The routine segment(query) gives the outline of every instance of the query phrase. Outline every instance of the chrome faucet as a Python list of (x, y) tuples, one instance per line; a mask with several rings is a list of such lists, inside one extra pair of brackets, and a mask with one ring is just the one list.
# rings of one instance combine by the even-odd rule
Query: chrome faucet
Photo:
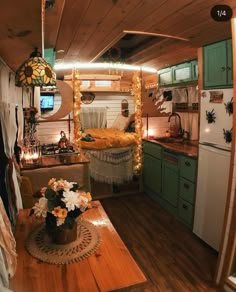
[(179, 121), (178, 125), (175, 125), (172, 129), (170, 124), (170, 135), (173, 137), (181, 137), (183, 136), (183, 132), (181, 124), (181, 118), (179, 114), (175, 113), (171, 113), (168, 119), (168, 122), (170, 122), (172, 117), (177, 117)]

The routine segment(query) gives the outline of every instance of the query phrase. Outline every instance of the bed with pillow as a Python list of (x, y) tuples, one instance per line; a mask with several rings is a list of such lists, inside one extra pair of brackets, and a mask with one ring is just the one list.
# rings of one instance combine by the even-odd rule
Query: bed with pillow
[(133, 154), (137, 139), (134, 127), (134, 114), (129, 117), (125, 117), (122, 115), (118, 115), (111, 128), (95, 128), (85, 129), (83, 135), (82, 134), (81, 147), (85, 154), (90, 161), (90, 176), (97, 181), (106, 183), (119, 185), (126, 181), (132, 180), (133, 176)]
[(112, 128), (91, 128), (85, 129), (82, 135), (81, 146), (82, 149), (98, 150), (102, 150), (112, 148), (119, 148), (124, 147), (131, 146), (135, 145), (136, 139), (136, 135), (134, 127), (134, 114), (129, 117), (125, 117), (119, 114), (113, 123)]

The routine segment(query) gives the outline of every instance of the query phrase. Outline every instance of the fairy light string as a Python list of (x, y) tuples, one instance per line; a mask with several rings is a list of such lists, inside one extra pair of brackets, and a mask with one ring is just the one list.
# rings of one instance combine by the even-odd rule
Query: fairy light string
[(136, 174), (140, 174), (142, 166), (142, 102), (141, 98), (142, 84), (139, 70), (133, 74), (133, 77), (132, 90), (134, 105), (135, 103), (135, 124), (136, 140), (136, 144), (134, 152), (134, 173)]
[(79, 70), (77, 69), (73, 69), (72, 76), (73, 90), (74, 94), (73, 111), (74, 131), (74, 139), (75, 143), (80, 150), (81, 148), (81, 135), (82, 137), (80, 118), (80, 111), (81, 97), (80, 88), (81, 82), (79, 79)]

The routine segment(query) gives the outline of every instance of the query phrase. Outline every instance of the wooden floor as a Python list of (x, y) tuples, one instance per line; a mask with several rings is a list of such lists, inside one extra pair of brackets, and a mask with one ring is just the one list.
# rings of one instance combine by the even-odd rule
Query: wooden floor
[(127, 196), (115, 196), (111, 198), (100, 199), (100, 201), (111, 221), (137, 263), (144, 273), (148, 281), (143, 285), (139, 287), (122, 289), (121, 291), (143, 292), (163, 292), (167, 291), (180, 292), (193, 292), (197, 291), (206, 292), (219, 291), (214, 287), (213, 280), (217, 258), (217, 253), (200, 240), (181, 223), (175, 220), (172, 216), (167, 213), (155, 202), (147, 196), (143, 194), (134, 194)]

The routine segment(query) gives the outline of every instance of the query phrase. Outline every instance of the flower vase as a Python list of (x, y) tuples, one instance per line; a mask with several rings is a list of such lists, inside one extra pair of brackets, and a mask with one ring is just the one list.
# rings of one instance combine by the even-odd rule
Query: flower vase
[(48, 211), (45, 222), (46, 224), (46, 232), (52, 243), (57, 244), (67, 244), (76, 240), (77, 236), (77, 220), (73, 220), (68, 224), (64, 224), (57, 226), (56, 217), (50, 213)]
[(52, 243), (56, 244), (60, 244), (61, 245), (70, 243), (76, 240), (77, 238), (77, 222), (74, 222), (73, 227), (71, 228), (66, 228), (53, 232), (47, 232), (52, 242)]

